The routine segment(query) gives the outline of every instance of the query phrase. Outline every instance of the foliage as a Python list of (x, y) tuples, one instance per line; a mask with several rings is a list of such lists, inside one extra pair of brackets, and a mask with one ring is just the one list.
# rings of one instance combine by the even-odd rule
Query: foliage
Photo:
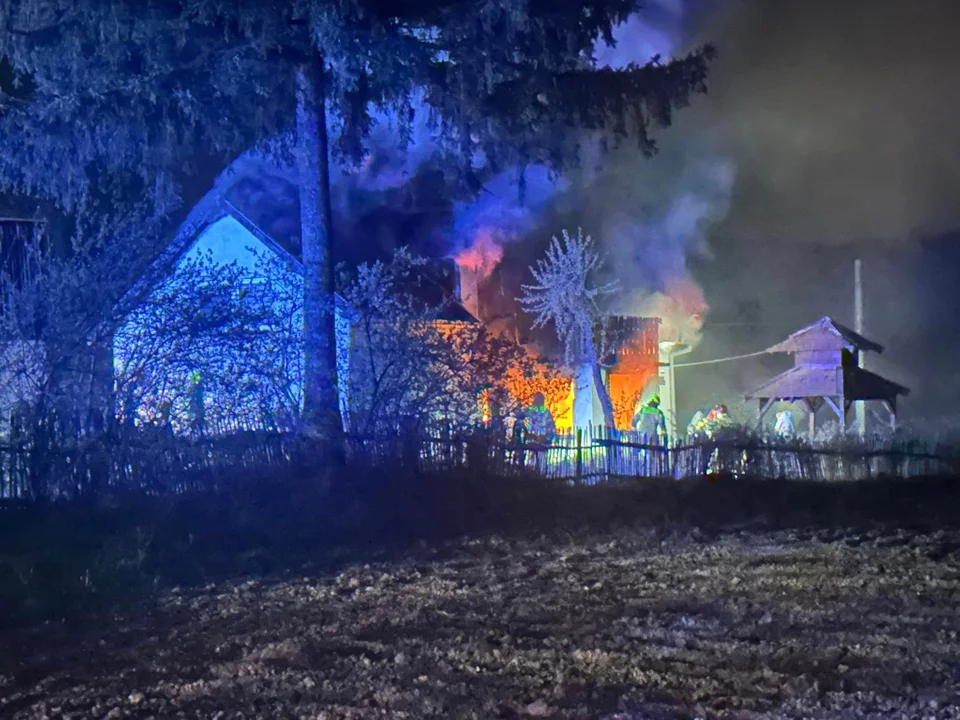
[(105, 409), (104, 401), (109, 392), (109, 345), (115, 301), (132, 280), (130, 271), (143, 249), (120, 242), (136, 226), (149, 226), (149, 218), (131, 214), (127, 224), (100, 228), (99, 232), (74, 239), (74, 253), (71, 257), (53, 256), (43, 251), (43, 238), (39, 234), (23, 246), (24, 259), (18, 273), (0, 275), (0, 338), (3, 344), (3, 365), (0, 369), (7, 392), (0, 396), (0, 412), (7, 420), (14, 404), (27, 399), (30, 406), (29, 419), (21, 414), (21, 420), (35, 432), (54, 422), (74, 426), (70, 432), (103, 424)]
[[(114, 392), (121, 412), (131, 426), (168, 425), (175, 432), (194, 432), (199, 398), (207, 431), (250, 427), (296, 427), (302, 404), (303, 329), (301, 276), (270, 251), (258, 253), (252, 267), (215, 264), (209, 255), (181, 261), (173, 272), (160, 279), (131, 311), (112, 302), (128, 286), (129, 274), (113, 270), (117, 253), (80, 252), (69, 258), (44, 256), (35, 242), (28, 248), (27, 270), (20, 278), (6, 276), (1, 280), (3, 301), (0, 328), (4, 341), (0, 369), (5, 392), (0, 393), (0, 413), (6, 422), (16, 408), (20, 433), (34, 443), (44, 432), (48, 440), (98, 432), (114, 423)], [(199, 391), (192, 378), (201, 379)]]
[(409, 138), (410, 88), (423, 87), (449, 147), (467, 168), (477, 149), (496, 167), (539, 162), (557, 167), (575, 162), (578, 139), (568, 129), (607, 130), (617, 139), (633, 134), (644, 149), (654, 149), (650, 127), (670, 124), (672, 111), (704, 88), (711, 47), (674, 61), (616, 70), (593, 66), (592, 46), (600, 36), (612, 44), (612, 28), (638, 9), (634, 0), (550, 3), (450, 1), (445, 3), (301, 0), (271, 4), (198, 0), (142, 8), (142, 3), (27, 0), (7, 5), (0, 14), (0, 57), (7, 57), (17, 74), (17, 86), (8, 89), (0, 120), (0, 136), (18, 141), (4, 142), (0, 160), (0, 184), (81, 207), (94, 189), (131, 198), (147, 193), (158, 207), (174, 209), (189, 177), (203, 163), (222, 163), (255, 144), (292, 131), (295, 72), (304, 62), (321, 61), (326, 68), (325, 99), (337, 130), (336, 152), (355, 161), (362, 158), (373, 107), (397, 107), (401, 144)]
[[(196, 169), (187, 161), (199, 159), (204, 146), (228, 158), (253, 144), (262, 133), (276, 132), (278, 116), (292, 120), (291, 78), (271, 73), (268, 32), (277, 22), (263, 24), (256, 39), (250, 26), (210, 22), (209, 13), (198, 13), (199, 7), (147, 11), (120, 3), (22, 2), (6, 9), (0, 34), (0, 55), (6, 56), (21, 75), (21, 96), (5, 108), (2, 119), (4, 136), (19, 138), (16, 148), (6, 143), (2, 159), (4, 185), (52, 197), (72, 208), (82, 206), (92, 191), (89, 169), (95, 168), (115, 177), (124, 170), (137, 176), (156, 204), (176, 203), (175, 184), (156, 194), (158, 177), (169, 183)], [(112, 188), (124, 194), (123, 182)]]
[(78, 229), (94, 221), (118, 222), (149, 208), (149, 216), (165, 221), (140, 230), (137, 243), (156, 252), (185, 204), (190, 206), (209, 177), (239, 153), (259, 143), (300, 162), (304, 275), (305, 350), (308, 417), (334, 397), (324, 377), (334, 375), (333, 318), (317, 309), (332, 302), (331, 221), (326, 124), (335, 119), (334, 154), (353, 162), (363, 159), (373, 109), (388, 107), (398, 110), (400, 145), (409, 141), (413, 91), (423, 89), (445, 152), (461, 170), (456, 190), (476, 193), (475, 158), (494, 173), (509, 165), (546, 164), (559, 171), (577, 161), (581, 129), (600, 142), (634, 135), (645, 150), (653, 150), (650, 127), (670, 124), (673, 109), (686, 103), (692, 93), (704, 91), (710, 47), (679, 60), (617, 70), (597, 68), (590, 53), (598, 36), (612, 43), (612, 28), (637, 9), (634, 0), (553, 4), (510, 0), (500, 3), (463, 1), (383, 3), (379, 0), (301, 0), (273, 4), (211, 0), (162, 3), (25, 0), (0, 7), (0, 56), (10, 61), (18, 81), (0, 107), (0, 189), (54, 200), (78, 218)]
[[(534, 328), (544, 327), (552, 323), (563, 345), (565, 361), (573, 368), (594, 358), (606, 355), (604, 322), (610, 314), (603, 301), (618, 289), (615, 282), (593, 285), (594, 277), (602, 267), (602, 258), (593, 246), (593, 240), (580, 229), (575, 237), (563, 229), (561, 238), (553, 237), (544, 258), (537, 261), (537, 265), (530, 268), (536, 284), (521, 286), (524, 294), (520, 301), (524, 310), (534, 316)], [(600, 348), (596, 344), (598, 333), (601, 340)]]
[(202, 397), (204, 421), (208, 428), (296, 428), (302, 401), (302, 279), (271, 252), (260, 253), (253, 269), (235, 264), (217, 265), (209, 255), (186, 259), (124, 321), (115, 338), (117, 392), (127, 422), (164, 424), (168, 421), (176, 432), (197, 431), (197, 407), (193, 407), (198, 392)]
[[(0, 15), (0, 57), (8, 57), (21, 82), (20, 92), (0, 113), (0, 188), (56, 200), (82, 223), (93, 217), (122, 218), (141, 198), (172, 225), (206, 188), (202, 174), (212, 178), (229, 160), (252, 146), (270, 142), (286, 156), (320, 163), (321, 171), (302, 178), (302, 187), (321, 187), (320, 196), (304, 196), (302, 205), (307, 343), (307, 397), (310, 407), (336, 397), (325, 379), (336, 374), (333, 345), (334, 320), (321, 309), (332, 302), (332, 263), (329, 257), (330, 220), (322, 205), (328, 187), (326, 134), (303, 133), (305, 127), (327, 126), (327, 110), (340, 120), (337, 151), (359, 161), (361, 137), (369, 130), (371, 103), (392, 102), (405, 107), (409, 73), (403, 69), (422, 42), (369, 14), (358, 3), (294, 2), (282, 4), (208, 2), (201, 0), (143, 8), (142, 3), (51, 2), (29, 0), (6, 7)], [(140, 234), (140, 242), (156, 251), (162, 249), (165, 231)], [(294, 104), (305, 124), (295, 123)], [(302, 94), (304, 84), (320, 92)]]
[(530, 360), (523, 348), (510, 341), (492, 336), (482, 326), (441, 320), (443, 305), (429, 305), (418, 300), (415, 292), (406, 292), (424, 261), (401, 250), (390, 261), (361, 265), (353, 278), (345, 280), (344, 298), (355, 314), (349, 390), (351, 428), (361, 435), (393, 432), (400, 428), (410, 431), (444, 420), (460, 427), (480, 420), (480, 392), (492, 388), (505, 389), (506, 376), (528, 366)]
[(431, 107), (444, 119), (443, 134), (449, 144), (457, 146), (465, 163), (478, 152), (496, 171), (519, 166), (522, 193), (524, 166), (540, 163), (560, 172), (577, 164), (585, 141), (606, 150), (629, 136), (647, 153), (655, 151), (652, 127), (670, 125), (674, 108), (686, 106), (692, 94), (706, 91), (707, 67), (715, 51), (708, 45), (686, 56), (663, 64), (657, 56), (645, 65), (614, 69), (597, 67), (592, 55), (597, 39), (613, 44), (612, 29), (639, 9), (636, 0), (591, 0), (558, 4), (508, 0), (504, 2), (459, 3), (427, 15), (436, 52), (425, 82)]

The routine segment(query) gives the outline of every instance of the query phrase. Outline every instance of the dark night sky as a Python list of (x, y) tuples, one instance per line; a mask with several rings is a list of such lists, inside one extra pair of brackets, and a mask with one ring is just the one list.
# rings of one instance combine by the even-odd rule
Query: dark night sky
[[(665, 147), (694, 142), (732, 161), (737, 171), (727, 214), (706, 237), (711, 257), (696, 261), (696, 272), (712, 310), (701, 343), (689, 361), (757, 350), (821, 316), (829, 314), (853, 324), (853, 258), (864, 259), (866, 334), (888, 348), (871, 367), (909, 385), (915, 392), (904, 404), (904, 415), (933, 417), (956, 414), (960, 391), (958, 331), (960, 327), (960, 234), (960, 193), (960, 43), (960, 4), (946, 0), (847, 0), (843, 2), (772, 0), (731, 0), (725, 3), (702, 2), (697, 35), (717, 42), (721, 55), (714, 70), (710, 96), (699, 100), (664, 137)], [(751, 372), (765, 378), (777, 362), (734, 363), (684, 371), (679, 399), (689, 414), (695, 404), (725, 399), (752, 382)]]

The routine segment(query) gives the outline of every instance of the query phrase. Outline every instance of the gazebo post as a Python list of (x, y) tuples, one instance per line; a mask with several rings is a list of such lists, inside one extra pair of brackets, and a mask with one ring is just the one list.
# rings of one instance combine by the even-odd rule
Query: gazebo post
[(759, 410), (757, 417), (756, 426), (758, 430), (762, 423), (765, 414), (776, 400), (776, 398), (761, 398)]
[(840, 425), (841, 431), (845, 431), (846, 427), (845, 420), (846, 420), (844, 402), (842, 397), (838, 398), (838, 402), (836, 403), (829, 397), (824, 397), (825, 402), (827, 403), (834, 412), (838, 419)]
[(816, 402), (817, 398), (808, 398), (804, 398), (809, 410), (808, 423), (808, 430), (811, 441), (815, 435), (816, 425), (816, 413), (817, 407)]

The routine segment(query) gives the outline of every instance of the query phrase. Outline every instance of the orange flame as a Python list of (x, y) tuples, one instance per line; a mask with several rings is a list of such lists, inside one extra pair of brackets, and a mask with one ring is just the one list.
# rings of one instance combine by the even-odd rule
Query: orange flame
[(501, 261), (503, 256), (503, 249), (493, 236), (492, 231), (482, 228), (475, 236), (470, 246), (455, 256), (455, 262), (460, 267), (474, 271), (482, 278), (487, 277)]

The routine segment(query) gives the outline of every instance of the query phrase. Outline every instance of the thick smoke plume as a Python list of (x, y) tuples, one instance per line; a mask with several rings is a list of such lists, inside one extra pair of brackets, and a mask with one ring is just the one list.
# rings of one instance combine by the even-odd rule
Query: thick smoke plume
[(521, 194), (519, 190), (520, 173), (518, 169), (501, 173), (485, 184), (476, 198), (470, 202), (456, 203), (454, 207), (455, 218), (451, 231), (452, 254), (459, 265), (468, 267), (479, 272), (482, 279), (488, 277), (502, 258), (504, 244), (520, 239), (539, 225), (543, 215), (556, 195), (566, 189), (568, 184), (563, 178), (554, 178), (547, 169), (541, 166), (531, 166), (524, 170), (525, 191)]
[[(529, 281), (527, 268), (537, 260), (550, 236), (578, 226), (595, 238), (607, 257), (609, 271), (618, 280), (622, 291), (615, 308), (618, 313), (639, 316), (657, 316), (663, 319), (662, 332), (671, 338), (695, 344), (708, 306), (701, 289), (690, 271), (690, 259), (707, 254), (705, 232), (726, 213), (735, 172), (732, 163), (701, 141), (692, 144), (671, 139), (673, 128), (661, 133), (661, 152), (651, 160), (632, 147), (623, 147), (607, 155), (585, 157), (582, 170), (556, 183), (543, 167), (526, 170), (527, 193), (522, 203), (518, 196), (516, 170), (497, 177), (474, 202), (456, 206), (454, 227), (455, 255), (461, 264), (481, 269), (485, 277), (500, 259), (514, 267), (500, 269), (499, 313), (505, 317), (518, 313), (506, 298), (519, 293), (519, 283)], [(684, 5), (676, 0), (647, 3), (642, 13), (632, 17), (615, 31), (615, 47), (599, 42), (593, 55), (600, 66), (622, 67), (630, 63), (643, 64), (658, 56), (663, 62), (688, 49), (683, 37)]]
[[(696, 269), (711, 309), (694, 361), (759, 350), (826, 314), (853, 325), (853, 258), (864, 262), (865, 334), (888, 348), (883, 355), (868, 357), (868, 367), (913, 388), (902, 407), (907, 417), (957, 413), (960, 383), (945, 367), (956, 364), (955, 321), (943, 308), (952, 306), (959, 278), (948, 249), (957, 241), (940, 238), (960, 226), (960, 122), (960, 95), (954, 92), (960, 72), (960, 46), (954, 36), (960, 24), (960, 3), (925, 0), (911, 2), (740, 0), (699, 4), (702, 11), (691, 15), (693, 40), (716, 42), (720, 55), (711, 72), (710, 94), (679, 117), (680, 137), (710, 143), (737, 167), (729, 214), (709, 237), (713, 258)], [(728, 401), (782, 369), (783, 362), (774, 358), (694, 368), (681, 372), (680, 401), (688, 410), (710, 402)], [(935, 299), (925, 290), (932, 287), (953, 289)]]
[[(660, 152), (650, 160), (626, 147), (589, 165), (558, 187), (539, 169), (528, 169), (526, 203), (518, 201), (516, 168), (490, 180), (475, 202), (455, 205), (435, 201), (443, 192), (408, 192), (435, 153), (425, 112), (416, 112), (412, 146), (405, 155), (397, 147), (394, 118), (382, 117), (371, 140), (372, 156), (362, 169), (337, 172), (336, 199), (345, 218), (357, 217), (386, 202), (423, 217), (408, 234), (436, 236), (437, 253), (462, 258), (484, 274), (499, 261), (488, 288), (508, 307), (551, 234), (580, 225), (600, 242), (625, 290), (621, 312), (662, 315), (685, 339), (701, 337), (693, 361), (759, 350), (826, 314), (852, 325), (852, 259), (863, 257), (867, 335), (889, 348), (871, 367), (914, 388), (905, 410), (924, 414), (948, 412), (960, 401), (960, 382), (947, 372), (942, 345), (957, 336), (943, 298), (934, 300), (925, 290), (936, 286), (954, 297), (960, 279), (941, 258), (957, 240), (924, 240), (960, 227), (960, 94), (955, 93), (960, 53), (953, 31), (960, 26), (960, 3), (926, 0), (912, 2), (753, 0), (726, 2), (658, 0), (618, 29), (616, 48), (597, 47), (598, 61), (615, 66), (660, 55), (665, 60), (707, 40), (716, 43), (720, 55), (711, 72), (709, 96), (696, 98), (658, 138)], [(684, 414), (711, 402), (728, 402), (781, 368), (775, 358), (686, 369), (680, 374), (679, 399)]]
[[(660, 132), (657, 155), (649, 159), (632, 148), (622, 148), (602, 159), (596, 171), (583, 173), (584, 186), (580, 191), (582, 224), (596, 231), (624, 293), (616, 310), (624, 314), (661, 317), (661, 338), (696, 345), (709, 303), (691, 271), (691, 260), (709, 256), (706, 233), (727, 214), (737, 167), (706, 132), (695, 132), (685, 110), (678, 114), (678, 125)], [(686, 35), (687, 9), (683, 0), (661, 0), (647, 4), (642, 15), (634, 15), (615, 32), (616, 47), (600, 44), (595, 53), (598, 62), (615, 67), (633, 63), (643, 63), (658, 55), (664, 63), (692, 47)]]

